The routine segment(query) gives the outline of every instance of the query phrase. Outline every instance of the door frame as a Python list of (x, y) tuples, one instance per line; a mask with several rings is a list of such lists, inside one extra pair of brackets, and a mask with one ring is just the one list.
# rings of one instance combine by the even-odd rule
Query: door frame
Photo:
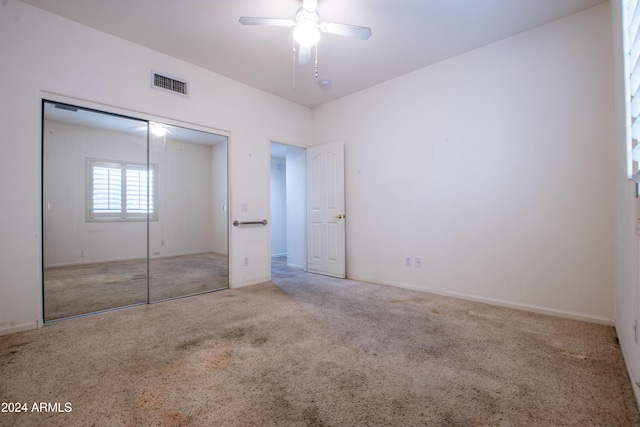
[[(270, 183), (271, 177), (271, 143), (304, 150), (304, 173), (305, 177), (303, 185), (304, 198), (303, 215), (303, 226), (301, 232), (303, 235), (303, 240), (302, 249), (304, 253), (303, 260), (303, 269), (305, 272), (309, 271), (309, 252), (308, 245), (309, 233), (308, 229), (309, 211), (308, 203), (309, 199), (309, 191), (308, 187), (309, 181), (308, 157), (309, 149), (315, 147), (331, 146), (337, 144), (341, 145), (342, 155), (342, 219), (343, 233), (344, 241), (342, 245), (342, 258), (343, 268), (341, 274), (337, 275), (327, 271), (315, 271), (316, 274), (322, 274), (342, 278), (346, 278), (346, 225), (344, 222), (346, 217), (345, 212), (346, 209), (344, 173), (344, 141), (336, 141), (326, 144), (319, 144), (315, 146), (306, 147), (288, 142), (283, 142), (276, 138), (267, 138), (269, 166), (267, 169), (267, 177)], [(272, 245), (271, 226), (269, 226), (267, 231), (268, 235), (268, 262), (269, 280), (271, 280), (272, 259), (271, 252)], [(271, 222), (271, 196), (272, 189), (269, 183), (269, 191), (267, 201), (269, 208), (269, 217)], [(290, 249), (291, 248), (287, 248), (287, 253)]]
[[(303, 266), (296, 266), (293, 268), (300, 268), (306, 272), (307, 270), (307, 256), (306, 249), (307, 245), (306, 224), (306, 156), (307, 147), (302, 146), (291, 142), (281, 142), (283, 139), (273, 138), (268, 138), (267, 141), (269, 156), (269, 167), (267, 168), (268, 182), (270, 183), (271, 175), (271, 144), (277, 144), (285, 147), (289, 147), (302, 150), (304, 154), (303, 159), (304, 174), (305, 178), (302, 186), (303, 190), (303, 197), (301, 209), (303, 213), (303, 224), (300, 231), (302, 234), (302, 247), (304, 254), (302, 258), (303, 262)], [(268, 247), (268, 262), (269, 280), (271, 280), (272, 259), (271, 252), (272, 246), (271, 223), (271, 207), (272, 191), (271, 184), (269, 184), (269, 190), (267, 203), (269, 207)], [(288, 218), (285, 223), (288, 224)]]

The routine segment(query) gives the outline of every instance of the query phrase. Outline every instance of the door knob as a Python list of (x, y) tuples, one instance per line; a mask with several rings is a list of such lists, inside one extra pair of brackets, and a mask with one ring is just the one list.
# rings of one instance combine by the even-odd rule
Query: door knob
[(337, 214), (339, 215), (332, 217), (336, 219), (341, 219), (345, 217), (343, 214)]

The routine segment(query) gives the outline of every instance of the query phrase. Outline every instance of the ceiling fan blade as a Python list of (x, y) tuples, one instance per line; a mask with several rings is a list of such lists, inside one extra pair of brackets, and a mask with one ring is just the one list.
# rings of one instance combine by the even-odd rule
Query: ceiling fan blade
[(298, 64), (300, 65), (304, 65), (309, 63), (311, 54), (311, 47), (298, 45)]
[(294, 21), (287, 19), (274, 18), (252, 17), (243, 17), (245, 16), (239, 18), (239, 22), (244, 25), (256, 25), (275, 26), (288, 27), (293, 25)]
[(316, 12), (317, 6), (317, 0), (303, 0), (303, 4), (302, 7), (307, 11), (312, 13)]
[(370, 37), (372, 33), (371, 28), (346, 24), (343, 24), (331, 22), (324, 22), (320, 24), (320, 27), (323, 32), (366, 40)]

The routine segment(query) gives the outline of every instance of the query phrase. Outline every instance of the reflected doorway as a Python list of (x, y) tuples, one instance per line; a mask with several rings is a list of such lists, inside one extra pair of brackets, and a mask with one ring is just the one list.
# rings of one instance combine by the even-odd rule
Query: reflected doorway
[(43, 265), (43, 306), (45, 322), (123, 307), (228, 288), (227, 141), (226, 136), (78, 107), (57, 102), (43, 101), (42, 177)]

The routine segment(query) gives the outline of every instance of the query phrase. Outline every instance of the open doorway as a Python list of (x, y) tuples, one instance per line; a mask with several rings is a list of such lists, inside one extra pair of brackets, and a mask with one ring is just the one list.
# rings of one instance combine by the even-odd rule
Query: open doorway
[(270, 232), (272, 267), (278, 265), (306, 270), (306, 248), (305, 225), (306, 176), (305, 149), (270, 141)]

